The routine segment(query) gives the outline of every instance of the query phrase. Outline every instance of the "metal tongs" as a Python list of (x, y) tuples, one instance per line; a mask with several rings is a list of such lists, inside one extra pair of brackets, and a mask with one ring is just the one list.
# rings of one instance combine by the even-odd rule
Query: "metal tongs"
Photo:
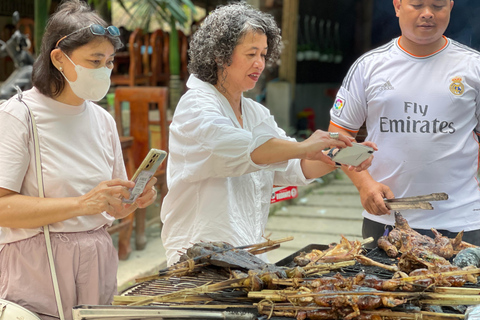
[(384, 199), (385, 204), (389, 210), (403, 210), (414, 209), (433, 210), (433, 206), (429, 201), (433, 201), (448, 200), (448, 194), (444, 193), (431, 193), (433, 194), (417, 196), (400, 198), (388, 199)]

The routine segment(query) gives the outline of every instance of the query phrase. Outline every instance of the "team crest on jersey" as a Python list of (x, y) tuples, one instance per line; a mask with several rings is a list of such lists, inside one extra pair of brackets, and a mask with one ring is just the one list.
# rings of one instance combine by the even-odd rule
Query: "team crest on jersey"
[(333, 112), (335, 116), (340, 116), (340, 114), (341, 114), (346, 102), (345, 99), (339, 96), (337, 96), (337, 97), (334, 104), (333, 108)]
[(454, 95), (462, 95), (464, 92), (464, 84), (461, 82), (463, 81), (462, 77), (455, 77), (451, 79), (450, 90)]

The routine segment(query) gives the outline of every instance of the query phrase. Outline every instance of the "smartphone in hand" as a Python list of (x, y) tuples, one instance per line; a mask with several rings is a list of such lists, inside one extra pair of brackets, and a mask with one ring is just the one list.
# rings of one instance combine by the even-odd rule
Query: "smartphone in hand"
[(142, 194), (144, 190), (146, 185), (151, 178), (155, 173), (158, 168), (165, 159), (167, 155), (167, 152), (157, 149), (151, 149), (135, 173), (131, 180), (131, 181), (135, 182), (135, 186), (129, 190), (130, 192), (130, 197), (127, 199), (124, 198), (122, 201), (130, 204), (134, 202), (140, 194)]
[(330, 150), (331, 151), (327, 154), (331, 157), (332, 161), (342, 164), (356, 166), (360, 165), (364, 161), (366, 160), (373, 154), (374, 150), (373, 148), (360, 144), (356, 143), (352, 143), (352, 147), (347, 147), (340, 149), (335, 148)]

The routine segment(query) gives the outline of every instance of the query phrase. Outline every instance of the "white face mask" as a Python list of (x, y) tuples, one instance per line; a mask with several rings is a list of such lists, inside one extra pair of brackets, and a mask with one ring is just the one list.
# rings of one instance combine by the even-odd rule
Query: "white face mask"
[(110, 87), (110, 77), (112, 70), (106, 67), (104, 67), (93, 69), (86, 68), (75, 64), (64, 52), (64, 54), (75, 67), (77, 77), (76, 81), (69, 81), (62, 71), (62, 74), (77, 97), (81, 98), (85, 100), (98, 101), (102, 99), (107, 93)]

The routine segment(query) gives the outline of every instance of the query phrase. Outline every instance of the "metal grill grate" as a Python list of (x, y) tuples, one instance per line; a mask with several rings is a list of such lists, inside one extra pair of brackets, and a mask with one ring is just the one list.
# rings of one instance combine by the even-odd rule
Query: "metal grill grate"
[[(123, 292), (122, 296), (154, 296), (172, 293), (185, 289), (218, 283), (229, 279), (229, 275), (225, 273), (223, 269), (214, 267), (206, 267), (197, 275), (193, 276), (171, 277), (147, 281), (133, 286)], [(236, 290), (232, 288), (215, 292), (202, 294), (212, 299), (207, 304), (214, 305), (226, 304), (252, 306), (253, 300), (248, 298), (246, 293), (240, 290)], [(165, 303), (154, 302), (149, 305), (166, 305), (187, 304), (189, 303), (175, 303), (171, 302)]]
[(133, 296), (152, 296), (159, 295), (176, 292), (180, 290), (189, 288), (193, 288), (207, 284), (217, 283), (221, 281), (226, 280), (226, 278), (215, 278), (201, 274), (197, 277), (193, 277), (185, 276), (180, 278), (178, 277), (171, 277), (167, 279), (158, 279), (144, 282), (136, 285), (126, 290), (122, 295)]
[[(374, 275), (385, 279), (391, 279), (393, 275), (393, 272), (388, 271), (382, 268), (374, 266), (365, 266), (357, 262), (355, 265), (342, 268), (343, 271), (350, 273), (355, 273), (363, 272), (370, 275)], [(391, 258), (387, 256), (385, 252), (377, 247), (373, 249), (368, 249), (365, 256), (383, 264), (390, 265), (396, 264), (397, 259)]]

